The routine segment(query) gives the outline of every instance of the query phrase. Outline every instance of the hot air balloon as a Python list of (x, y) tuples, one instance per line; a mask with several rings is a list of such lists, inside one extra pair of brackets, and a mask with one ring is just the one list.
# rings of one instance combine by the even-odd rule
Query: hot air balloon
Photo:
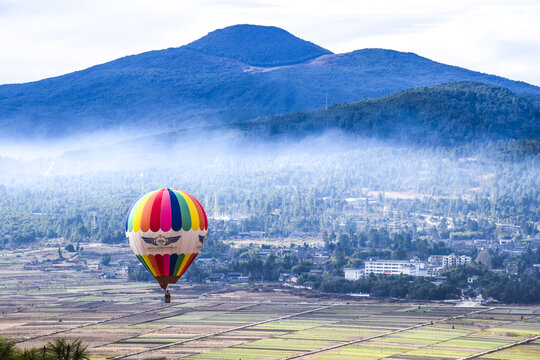
[(155, 278), (161, 287), (166, 291), (168, 285), (176, 283), (195, 259), (204, 244), (207, 235), (208, 223), (204, 209), (196, 198), (185, 192), (170, 188), (162, 188), (143, 195), (133, 204), (128, 212), (125, 223), (126, 236), (129, 240), (130, 247), (144, 266)]

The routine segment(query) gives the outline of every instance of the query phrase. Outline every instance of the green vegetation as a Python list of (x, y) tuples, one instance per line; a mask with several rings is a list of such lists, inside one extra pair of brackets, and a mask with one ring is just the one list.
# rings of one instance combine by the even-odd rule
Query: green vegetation
[(510, 360), (518, 359), (523, 360), (537, 360), (540, 356), (540, 341), (536, 341), (531, 343), (514, 347), (500, 351), (480, 357), (480, 359), (487, 359)]
[(490, 297), (506, 303), (536, 303), (540, 298), (540, 274), (538, 270), (532, 271), (532, 264), (540, 259), (540, 247), (534, 251), (529, 251), (518, 257), (511, 259), (511, 263), (517, 263), (523, 270), (517, 275), (512, 275), (505, 273), (493, 272), (484, 266), (480, 265), (470, 266), (461, 266), (446, 272), (445, 274), (448, 278), (448, 283), (458, 286), (462, 286), (467, 283), (467, 278), (471, 276), (478, 276), (474, 284), (482, 289), (481, 294), (486, 298)]
[(265, 135), (304, 136), (333, 129), (338, 129), (364, 136), (410, 142), (417, 144), (433, 144), (449, 146), (487, 139), (516, 139), (532, 141), (536, 150), (540, 150), (538, 139), (540, 135), (540, 110), (533, 101), (515, 94), (506, 88), (478, 83), (458, 82), (428, 87), (416, 88), (375, 99), (369, 99), (347, 104), (334, 106), (328, 109), (276, 116), (240, 123), (239, 127), (250, 133), (260, 133)]
[(259, 348), (264, 349), (272, 349), (290, 351), (308, 351), (313, 350), (317, 348), (322, 348), (331, 344), (330, 342), (324, 341), (303, 340), (295, 339), (289, 339), (276, 338), (272, 339), (267, 339), (259, 340), (240, 345), (233, 346), (237, 348), (255, 349)]
[(172, 343), (184, 340), (183, 338), (146, 338), (138, 337), (136, 338), (132, 338), (126, 339), (119, 341), (122, 343)]
[(247, 360), (253, 360), (277, 358), (282, 358), (293, 355), (295, 352), (291, 351), (281, 350), (257, 349), (248, 349), (231, 347), (202, 353), (197, 355), (190, 356), (189, 359), (214, 360), (236, 360), (240, 359)]
[(0, 359), (5, 360), (85, 360), (89, 359), (89, 353), (87, 350), (87, 346), (82, 344), (80, 340), (71, 341), (71, 342), (64, 339), (58, 339), (51, 341), (45, 346), (41, 348), (23, 349), (19, 349), (13, 340), (0, 337)]

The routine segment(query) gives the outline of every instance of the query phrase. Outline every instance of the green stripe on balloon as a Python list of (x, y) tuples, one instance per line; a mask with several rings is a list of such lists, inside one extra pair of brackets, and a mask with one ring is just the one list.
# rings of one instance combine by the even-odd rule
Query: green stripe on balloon
[(184, 197), (177, 191), (173, 190), (178, 200), (181, 210), (182, 223), (182, 227), (184, 231), (190, 231), (192, 226), (191, 221), (191, 216), (188, 204)]
[(143, 257), (141, 256), (143, 255), (137, 255), (138, 258), (146, 269), (147, 270), (152, 274), (152, 272), (146, 263)]
[(175, 276), (178, 272), (185, 256), (185, 254), (179, 254), (176, 263), (174, 271), (173, 275), (174, 274)]

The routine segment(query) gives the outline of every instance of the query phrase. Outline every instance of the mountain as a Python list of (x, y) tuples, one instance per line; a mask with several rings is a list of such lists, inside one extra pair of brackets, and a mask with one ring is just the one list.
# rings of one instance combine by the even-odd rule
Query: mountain
[(438, 63), (414, 54), (380, 49), (366, 49), (343, 54), (336, 54), (298, 38), (279, 28), (248, 25), (239, 25), (215, 31), (188, 45), (129, 56), (83, 70), (57, 77), (24, 84), (0, 85), (0, 136), (24, 139), (58, 137), (115, 129), (145, 132), (150, 129), (155, 132), (174, 128), (200, 126), (204, 124), (220, 125), (264, 116), (316, 109), (324, 106), (383, 96), (408, 89), (457, 81), (473, 81), (503, 86), (518, 94), (540, 96), (540, 88), (528, 84)]
[(503, 87), (470, 82), (457, 82), (428, 87), (417, 88), (374, 99), (369, 99), (347, 104), (333, 106), (328, 109), (268, 117), (239, 123), (235, 126), (250, 136), (282, 136), (294, 138), (323, 133), (328, 130), (339, 129), (351, 134), (425, 145), (456, 145), (478, 140), (498, 140), (503, 139), (530, 140), (538, 142), (540, 138), (540, 107), (529, 99), (518, 95)]
[(285, 30), (272, 26), (240, 25), (236, 25), (214, 31), (202, 38), (185, 46), (183, 48), (196, 51), (209, 55), (237, 60), (248, 65), (259, 67), (270, 67), (297, 64), (325, 55), (333, 53), (324, 48), (296, 37)]

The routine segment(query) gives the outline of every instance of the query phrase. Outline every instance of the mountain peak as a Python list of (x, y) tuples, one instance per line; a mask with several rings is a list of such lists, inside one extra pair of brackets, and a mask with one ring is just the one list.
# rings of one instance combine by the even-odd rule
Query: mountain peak
[(333, 53), (315, 44), (301, 39), (278, 27), (242, 24), (231, 26), (211, 32), (202, 38), (185, 46), (185, 48), (209, 55), (234, 59), (253, 66), (268, 67), (296, 64), (327, 54)]

